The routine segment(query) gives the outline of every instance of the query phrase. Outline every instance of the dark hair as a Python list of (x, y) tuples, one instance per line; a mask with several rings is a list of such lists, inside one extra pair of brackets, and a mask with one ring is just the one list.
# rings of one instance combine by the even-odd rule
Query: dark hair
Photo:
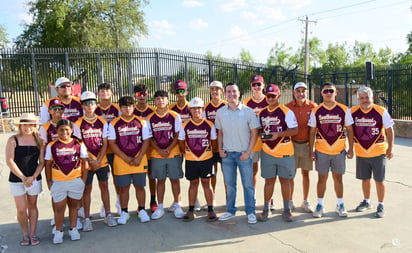
[(147, 85), (143, 84), (142, 85), (141, 83), (136, 85), (134, 86), (134, 90), (135, 94), (137, 92), (146, 92), (148, 89)]
[(168, 92), (163, 90), (159, 90), (155, 92), (154, 97), (154, 98), (159, 97), (168, 97)]
[(336, 87), (334, 83), (330, 82), (327, 82), (323, 84), (323, 88), (325, 86), (331, 86), (335, 88), (336, 90)]
[(124, 96), (120, 98), (118, 102), (119, 106), (125, 106), (134, 105), (134, 98), (130, 96)]
[(107, 90), (111, 90), (111, 84), (107, 83), (102, 83), (98, 85), (98, 91), (102, 90), (103, 89)]
[(56, 129), (59, 129), (59, 127), (64, 126), (68, 126), (72, 129), (73, 129), (73, 125), (71, 121), (66, 119), (62, 119), (58, 121), (56, 125)]

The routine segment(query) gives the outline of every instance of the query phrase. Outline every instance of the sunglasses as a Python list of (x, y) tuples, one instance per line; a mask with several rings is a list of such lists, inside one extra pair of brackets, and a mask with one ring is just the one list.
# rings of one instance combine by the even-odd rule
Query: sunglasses
[(267, 94), (266, 97), (269, 98), (274, 98), (278, 97), (278, 95), (272, 94)]
[(177, 89), (176, 92), (176, 94), (183, 94), (187, 91), (184, 89)]
[(333, 94), (335, 91), (335, 89), (325, 89), (321, 91), (323, 92), (321, 93), (326, 94)]
[(148, 94), (147, 92), (137, 92), (135, 93), (136, 97), (145, 96), (149, 95)]
[(96, 103), (96, 101), (94, 100), (87, 100), (81, 103), (86, 106), (92, 105), (95, 105)]
[(261, 87), (262, 83), (252, 83), (252, 87)]
[(50, 108), (51, 111), (62, 111), (66, 108), (62, 106), (58, 106)]
[(63, 89), (67, 88), (71, 88), (71, 85), (63, 85), (59, 86), (59, 88), (63, 88)]

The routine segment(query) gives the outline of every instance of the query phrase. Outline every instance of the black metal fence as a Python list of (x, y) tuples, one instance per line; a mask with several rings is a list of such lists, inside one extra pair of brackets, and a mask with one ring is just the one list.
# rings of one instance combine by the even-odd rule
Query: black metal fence
[[(211, 59), (207, 56), (178, 51), (148, 48), (138, 49), (27, 49), (23, 50), (7, 49), (0, 49), (0, 96), (7, 99), (11, 117), (16, 117), (25, 112), (33, 112), (38, 114), (40, 106), (50, 95), (50, 87), (58, 77), (65, 76), (81, 85), (82, 90), (96, 91), (98, 84), (104, 82), (112, 83), (114, 90), (114, 102), (121, 96), (132, 94), (134, 85), (141, 83), (148, 85), (150, 97), (159, 89), (170, 91), (172, 103), (176, 99), (173, 94), (172, 85), (174, 81), (181, 79), (186, 81), (189, 86), (189, 92), (188, 99), (195, 96), (202, 97), (205, 101), (209, 100), (208, 84), (214, 80), (219, 80), (224, 83), (235, 82), (239, 84), (244, 97), (251, 95), (249, 80), (254, 74), (261, 74), (265, 79), (266, 83), (275, 83), (281, 86), (282, 90), (281, 103), (286, 103), (292, 99), (292, 88), (294, 83), (306, 80), (303, 72), (295, 68), (287, 69), (281, 66), (269, 66), (257, 63), (245, 64), (234, 60), (218, 59)], [(399, 66), (375, 69), (375, 79), (369, 83), (376, 92), (377, 102), (387, 107), (395, 118), (412, 119), (412, 66)], [(319, 88), (327, 81), (331, 81), (337, 84), (342, 90), (339, 101), (352, 106), (357, 99), (352, 96), (355, 89), (365, 78), (365, 69), (357, 69), (330, 73), (315, 72), (308, 76), (311, 98), (319, 102)]]

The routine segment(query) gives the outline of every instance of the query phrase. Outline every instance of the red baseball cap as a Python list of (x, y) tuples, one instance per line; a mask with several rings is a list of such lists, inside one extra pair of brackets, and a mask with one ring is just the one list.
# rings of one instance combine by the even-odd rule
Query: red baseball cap
[(182, 89), (187, 90), (187, 85), (185, 81), (181, 80), (177, 80), (174, 84), (174, 90)]
[(58, 106), (63, 106), (64, 108), (64, 106), (63, 102), (59, 99), (55, 98), (55, 99), (50, 100), (48, 108), (50, 108)]
[(256, 82), (264, 83), (264, 78), (260, 75), (255, 75), (251, 78), (250, 83), (258, 83)]
[(273, 84), (269, 84), (266, 88), (266, 94), (278, 95), (280, 94), (280, 90), (278, 86), (279, 85)]

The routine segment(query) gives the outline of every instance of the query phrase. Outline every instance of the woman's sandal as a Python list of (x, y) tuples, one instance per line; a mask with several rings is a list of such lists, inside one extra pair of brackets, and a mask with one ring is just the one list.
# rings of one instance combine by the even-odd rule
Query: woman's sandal
[(36, 235), (32, 235), (31, 238), (31, 245), (34, 246), (40, 244), (40, 240), (38, 236)]
[(208, 214), (207, 221), (209, 222), (213, 222), (217, 220), (218, 218), (215, 213), (214, 211), (212, 211), (208, 212)]
[(190, 222), (191, 221), (194, 219), (194, 213), (189, 211), (184, 215), (182, 220), (186, 222)]
[(29, 235), (24, 235), (21, 241), (20, 240), (20, 245), (22, 246), (26, 246), (30, 245), (30, 239)]

